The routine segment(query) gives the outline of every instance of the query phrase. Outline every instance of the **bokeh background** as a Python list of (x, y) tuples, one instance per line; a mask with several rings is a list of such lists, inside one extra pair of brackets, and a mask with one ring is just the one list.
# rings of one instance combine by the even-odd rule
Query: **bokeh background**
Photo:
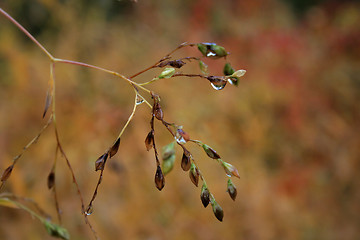
[[(166, 120), (182, 125), (192, 138), (202, 140), (217, 150), (224, 160), (238, 167), (242, 179), (233, 179), (238, 189), (238, 198), (234, 203), (226, 192), (226, 177), (221, 167), (194, 145), (189, 146), (218, 202), (224, 209), (224, 220), (221, 224), (215, 218), (210, 208), (204, 209), (200, 200), (200, 189), (195, 187), (180, 167), (181, 149), (178, 149), (176, 167), (166, 178), (166, 187), (160, 193), (154, 186), (155, 163), (153, 152), (146, 152), (144, 140), (149, 130), (150, 110), (145, 104), (141, 105), (123, 136), (118, 155), (109, 162), (90, 218), (101, 239), (349, 239), (360, 239), (360, 183), (359, 179), (360, 137), (360, 4), (356, 1), (255, 0), (251, 1), (221, 0), (174, 0), (103, 1), (35, 0), (1, 0), (0, 6), (22, 24), (56, 57), (80, 61), (114, 70), (129, 76), (152, 64), (183, 42), (216, 42), (231, 52), (227, 59), (237, 69), (248, 70), (238, 87), (230, 86), (216, 92), (206, 80), (181, 78), (159, 81), (149, 87), (161, 96)], [(75, 66), (57, 64), (56, 69), (57, 91), (57, 115), (60, 138), (72, 164), (86, 202), (90, 201), (98, 176), (94, 169), (94, 162), (113, 142), (131, 112), (134, 92), (122, 81), (104, 73)], [(0, 16), (0, 170), (3, 171), (46, 121), (41, 119), (49, 76), (49, 59), (5, 17)], [(51, 168), (55, 153), (55, 139), (53, 128), (49, 128), (37, 143), (20, 160), (6, 186), (5, 191), (33, 199), (56, 220), (52, 194), (46, 187), (46, 178)], [(64, 228), (68, 229), (73, 239), (91, 239), (91, 234), (81, 216), (79, 199), (64, 161), (59, 157), (56, 180)], [(0, 239), (50, 239), (41, 223), (22, 210), (0, 207)], [(158, 148), (173, 140), (163, 127), (156, 124)], [(221, 74), (225, 60), (206, 60), (212, 75)], [(159, 70), (154, 70), (136, 79), (140, 82), (147, 81), (159, 74)], [(200, 56), (196, 49), (186, 48), (176, 56)], [(184, 67), (183, 72), (200, 72), (195, 62)]]

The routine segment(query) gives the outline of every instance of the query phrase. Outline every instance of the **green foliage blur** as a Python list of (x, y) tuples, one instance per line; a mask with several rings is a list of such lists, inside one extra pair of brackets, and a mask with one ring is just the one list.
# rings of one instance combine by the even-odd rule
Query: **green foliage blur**
[[(122, 138), (118, 154), (109, 162), (90, 218), (101, 239), (304, 239), (360, 239), (360, 181), (358, 177), (360, 154), (360, 47), (360, 4), (354, 1), (317, 1), (304, 7), (296, 5), (295, 1), (257, 0), (253, 1), (175, 0), (130, 1), (126, 0), (80, 1), (58, 0), (1, 0), (0, 6), (22, 24), (56, 57), (80, 61), (114, 70), (129, 76), (149, 66), (183, 42), (216, 42), (231, 53), (227, 58), (235, 69), (246, 69), (247, 73), (239, 82), (238, 87), (230, 86), (216, 92), (205, 79), (183, 78), (162, 79), (149, 88), (161, 96), (161, 102), (166, 120), (182, 125), (190, 136), (212, 146), (225, 160), (238, 168), (241, 179), (232, 179), (238, 190), (235, 203), (226, 192), (227, 179), (222, 168), (199, 148), (189, 145), (207, 180), (207, 184), (224, 211), (223, 223), (218, 222), (209, 209), (204, 209), (200, 200), (200, 188), (195, 187), (180, 166), (182, 151), (177, 148), (174, 170), (167, 175), (165, 188), (160, 192), (155, 188), (153, 180), (156, 168), (153, 152), (145, 150), (144, 140), (150, 129), (150, 109), (142, 104)], [(127, 84), (107, 74), (75, 66), (57, 64), (56, 69), (57, 93), (57, 117), (61, 140), (76, 174), (86, 202), (90, 200), (98, 175), (94, 170), (94, 162), (114, 141), (131, 112), (134, 93)], [(30, 40), (4, 17), (0, 15), (0, 167), (1, 173), (46, 121), (41, 119), (49, 78), (49, 60)], [(15, 168), (4, 190), (34, 200), (57, 221), (51, 192), (47, 190), (46, 182), (55, 154), (55, 138), (51, 127), (30, 150), (26, 152)], [(68, 170), (63, 159), (59, 158), (56, 181), (62, 215), (62, 226), (68, 230), (72, 239), (88, 239), (92, 236), (81, 215), (80, 204)], [(51, 239), (42, 225), (20, 210), (0, 207), (0, 239)], [(158, 149), (174, 140), (160, 124), (155, 126)], [(225, 60), (206, 60), (210, 73), (221, 75)], [(145, 83), (160, 74), (159, 68), (133, 80)], [(200, 56), (198, 50), (189, 48), (179, 52), (179, 56)], [(198, 64), (187, 64), (181, 71), (199, 73)]]

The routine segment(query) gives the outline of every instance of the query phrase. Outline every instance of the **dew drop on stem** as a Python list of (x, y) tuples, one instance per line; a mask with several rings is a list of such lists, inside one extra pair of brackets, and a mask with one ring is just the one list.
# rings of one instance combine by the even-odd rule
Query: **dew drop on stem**
[(136, 98), (136, 105), (139, 105), (143, 103), (144, 101), (144, 99), (138, 96)]
[(92, 214), (94, 210), (92, 205), (89, 205), (86, 210), (85, 213), (87, 216), (91, 215)]
[(211, 82), (211, 86), (216, 90), (221, 90), (225, 87), (226, 83), (226, 81), (222, 81), (224, 82), (215, 83)]

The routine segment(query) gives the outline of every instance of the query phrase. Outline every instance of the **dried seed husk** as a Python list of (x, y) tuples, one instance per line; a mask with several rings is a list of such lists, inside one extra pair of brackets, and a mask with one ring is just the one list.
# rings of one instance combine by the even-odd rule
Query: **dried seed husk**
[(163, 188), (165, 184), (165, 179), (164, 177), (160, 166), (157, 166), (157, 168), (155, 176), (155, 184), (158, 190), (161, 191)]
[(120, 143), (120, 139), (119, 137), (110, 149), (109, 152), (109, 157), (112, 158), (118, 151)]
[(194, 163), (191, 163), (190, 171), (189, 172), (189, 176), (193, 184), (197, 187), (198, 187), (199, 177), (199, 173)]
[(188, 150), (184, 149), (183, 155), (182, 157), (181, 166), (184, 171), (188, 171), (190, 169), (191, 165), (191, 154)]
[(148, 152), (153, 146), (154, 137), (154, 133), (152, 129), (148, 134), (145, 140), (145, 145)]
[(102, 155), (96, 160), (95, 165), (95, 169), (96, 171), (101, 170), (103, 170), (105, 166), (106, 161), (108, 156), (108, 153), (105, 153)]
[(162, 120), (163, 118), (163, 112), (159, 103), (157, 103), (159, 102), (155, 103), (153, 109), (154, 107), (153, 112), (154, 116), (159, 120)]
[(206, 185), (204, 184), (203, 183), (201, 191), (201, 195), (200, 195), (203, 206), (206, 208), (210, 202), (210, 193)]
[(5, 169), (2, 175), (1, 180), (3, 182), (7, 180), (10, 176), (12, 172), (14, 165), (10, 165), (9, 167)]

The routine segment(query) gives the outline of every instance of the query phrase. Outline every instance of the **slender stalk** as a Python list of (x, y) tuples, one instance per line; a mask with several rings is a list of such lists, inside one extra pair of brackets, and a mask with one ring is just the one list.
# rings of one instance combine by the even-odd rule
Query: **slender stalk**
[(130, 79), (119, 73), (108, 69), (103, 68), (93, 65), (76, 61), (62, 59), (56, 58), (55, 57), (54, 62), (61, 63), (76, 65), (80, 66), (94, 69), (105, 72), (112, 75), (116, 76), (125, 80), (131, 85), (134, 87), (134, 86), (138, 87), (143, 90), (149, 93), (151, 91)]
[(46, 54), (51, 60), (54, 60), (54, 57), (47, 51), (45, 47), (36, 40), (26, 29), (13, 18), (6, 12), (1, 8), (0, 9), (0, 13), (3, 15), (17, 27), (28, 37)]

